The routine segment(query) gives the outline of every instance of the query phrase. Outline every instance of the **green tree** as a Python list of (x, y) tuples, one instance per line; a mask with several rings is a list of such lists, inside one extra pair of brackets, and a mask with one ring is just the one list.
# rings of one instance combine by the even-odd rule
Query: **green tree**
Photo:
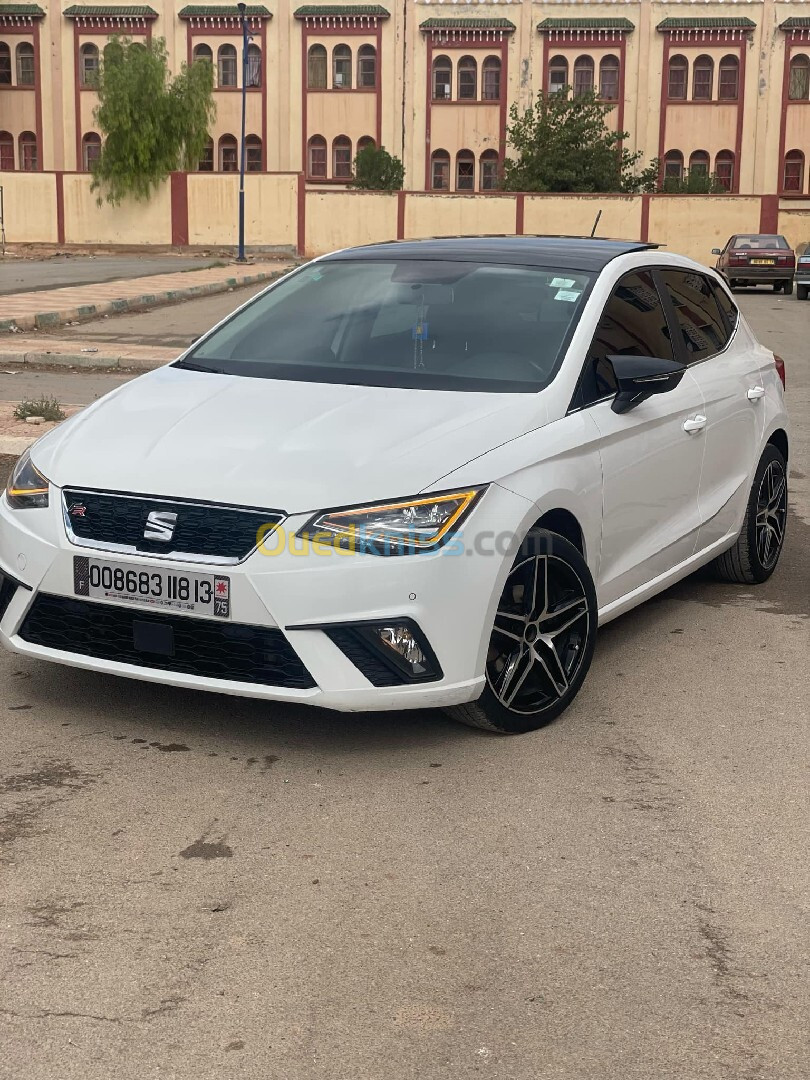
[(354, 160), (354, 177), (351, 186), (359, 189), (385, 191), (397, 191), (402, 189), (404, 180), (404, 166), (399, 158), (388, 153), (383, 146), (379, 147), (369, 144), (358, 153)]
[(637, 172), (643, 153), (629, 151), (623, 144), (629, 137), (629, 133), (610, 131), (605, 120), (613, 106), (600, 102), (593, 91), (571, 97), (569, 87), (558, 93), (539, 93), (536, 101), (521, 114), (515, 104), (511, 108), (507, 137), (515, 153), (504, 162), (503, 187), (507, 190), (533, 192), (624, 192), (655, 191), (658, 175), (657, 161)]
[(125, 38), (113, 37), (105, 49), (96, 84), (99, 100), (94, 116), (104, 137), (100, 158), (94, 163), (92, 189), (100, 189), (108, 202), (116, 204), (128, 196), (145, 201), (173, 170), (194, 168), (200, 157), (216, 112), (213, 100), (213, 67), (209, 61), (196, 61), (190, 66), (184, 64), (175, 79), (170, 76), (165, 41), (157, 38), (145, 45)]
[(701, 171), (686, 170), (684, 177), (664, 177), (659, 190), (667, 194), (727, 194), (728, 190), (715, 174)]

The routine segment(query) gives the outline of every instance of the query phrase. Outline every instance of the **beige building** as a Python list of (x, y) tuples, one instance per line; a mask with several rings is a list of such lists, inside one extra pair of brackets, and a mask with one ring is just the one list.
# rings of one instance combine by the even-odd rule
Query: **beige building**
[[(616, 105), (609, 122), (630, 132), (629, 147), (661, 159), (667, 175), (713, 170), (732, 193), (807, 195), (810, 151), (810, 0), (589, 0), (534, 3), (529, 0), (385, 0), (381, 5), (313, 3), (267, 0), (267, 5), (248, 5), (252, 38), (247, 61), (247, 169), (256, 172), (303, 172), (309, 187), (335, 188), (351, 179), (353, 157), (366, 142), (381, 144), (404, 160), (408, 190), (462, 192), (485, 191), (497, 188), (510, 106), (526, 107), (541, 88), (596, 89), (602, 99)], [(237, 171), (241, 113), (242, 41), (237, 6), (152, 0), (150, 6), (119, 4), (64, 5), (44, 0), (38, 3), (0, 3), (0, 170), (87, 172), (101, 144), (94, 118), (93, 77), (110, 35), (165, 39), (173, 67), (198, 59), (208, 59), (215, 67), (216, 121), (199, 169), (204, 172)]]

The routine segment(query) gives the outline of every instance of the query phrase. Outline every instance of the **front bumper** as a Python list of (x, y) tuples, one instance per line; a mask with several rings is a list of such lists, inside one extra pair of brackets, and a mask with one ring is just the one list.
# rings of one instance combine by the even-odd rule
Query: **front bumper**
[[(188, 673), (119, 660), (37, 644), (20, 636), (23, 625), (38, 598), (67, 598), (74, 602), (73, 556), (93, 553), (69, 543), (61, 516), (59, 491), (53, 488), (48, 509), (12, 510), (0, 499), (0, 571), (19, 582), (0, 618), (0, 643), (17, 653), (81, 668), (171, 685), (271, 700), (294, 701), (344, 711), (383, 710), (449, 706), (477, 699), (484, 685), (484, 662), (495, 605), (525, 519), (531, 516), (531, 502), (492, 484), (466, 521), (462, 544), (451, 544), (433, 553), (389, 557), (352, 553), (301, 551), (292, 538), (310, 515), (295, 516), (284, 522), (284, 541), (273, 556), (256, 551), (243, 562), (226, 568), (231, 582), (231, 623), (272, 631), (300, 661), (312, 679), (294, 687), (261, 683)], [(376, 687), (328, 631), (330, 626), (402, 619), (411, 620), (419, 629), (438, 660), (442, 676), (435, 681)], [(204, 622), (201, 636), (208, 638), (219, 620), (184, 614), (183, 626)], [(126, 555), (126, 561), (152, 568), (157, 563), (177, 569), (179, 564), (145, 556)], [(153, 609), (116, 603), (115, 608), (148, 618)], [(182, 570), (210, 574), (211, 565), (183, 562)], [(113, 561), (121, 557), (99, 550), (96, 557)], [(99, 604), (98, 619), (105, 618), (100, 601), (84, 601), (85, 606)], [(512, 542), (495, 544), (511, 528)]]

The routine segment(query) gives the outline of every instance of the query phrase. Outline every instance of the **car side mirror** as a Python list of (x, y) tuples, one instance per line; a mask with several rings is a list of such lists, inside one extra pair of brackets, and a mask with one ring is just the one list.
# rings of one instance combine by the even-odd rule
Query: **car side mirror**
[(686, 366), (674, 360), (645, 356), (623, 355), (611, 355), (606, 358), (612, 366), (618, 389), (611, 407), (615, 413), (624, 413), (635, 407), (651, 395), (670, 392), (678, 386), (686, 370)]
[(717, 248), (713, 248), (711, 252), (714, 255), (718, 256), (722, 254), (722, 253), (721, 249)]

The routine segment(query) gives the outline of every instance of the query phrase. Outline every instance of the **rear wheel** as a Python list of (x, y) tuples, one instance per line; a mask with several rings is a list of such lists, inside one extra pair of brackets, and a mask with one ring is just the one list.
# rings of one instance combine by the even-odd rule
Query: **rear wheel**
[(785, 458), (775, 446), (767, 444), (756, 471), (741, 532), (734, 546), (717, 558), (711, 565), (722, 580), (746, 584), (762, 583), (770, 577), (776, 567), (784, 541), (787, 515), (787, 474)]
[(794, 289), (794, 285), (792, 280), (784, 282), (783, 291), (785, 295), (792, 295)]
[(597, 630), (597, 604), (594, 585), (586, 563), (575, 546), (557, 534), (537, 529), (524, 541), (507, 579), (496, 612), (487, 656), (485, 689), (477, 701), (447, 709), (452, 717), (469, 725), (504, 734), (521, 734), (543, 727), (563, 712), (579, 691), (591, 663)]
[(804, 301), (808, 299), (808, 285), (797, 285), (797, 299)]

